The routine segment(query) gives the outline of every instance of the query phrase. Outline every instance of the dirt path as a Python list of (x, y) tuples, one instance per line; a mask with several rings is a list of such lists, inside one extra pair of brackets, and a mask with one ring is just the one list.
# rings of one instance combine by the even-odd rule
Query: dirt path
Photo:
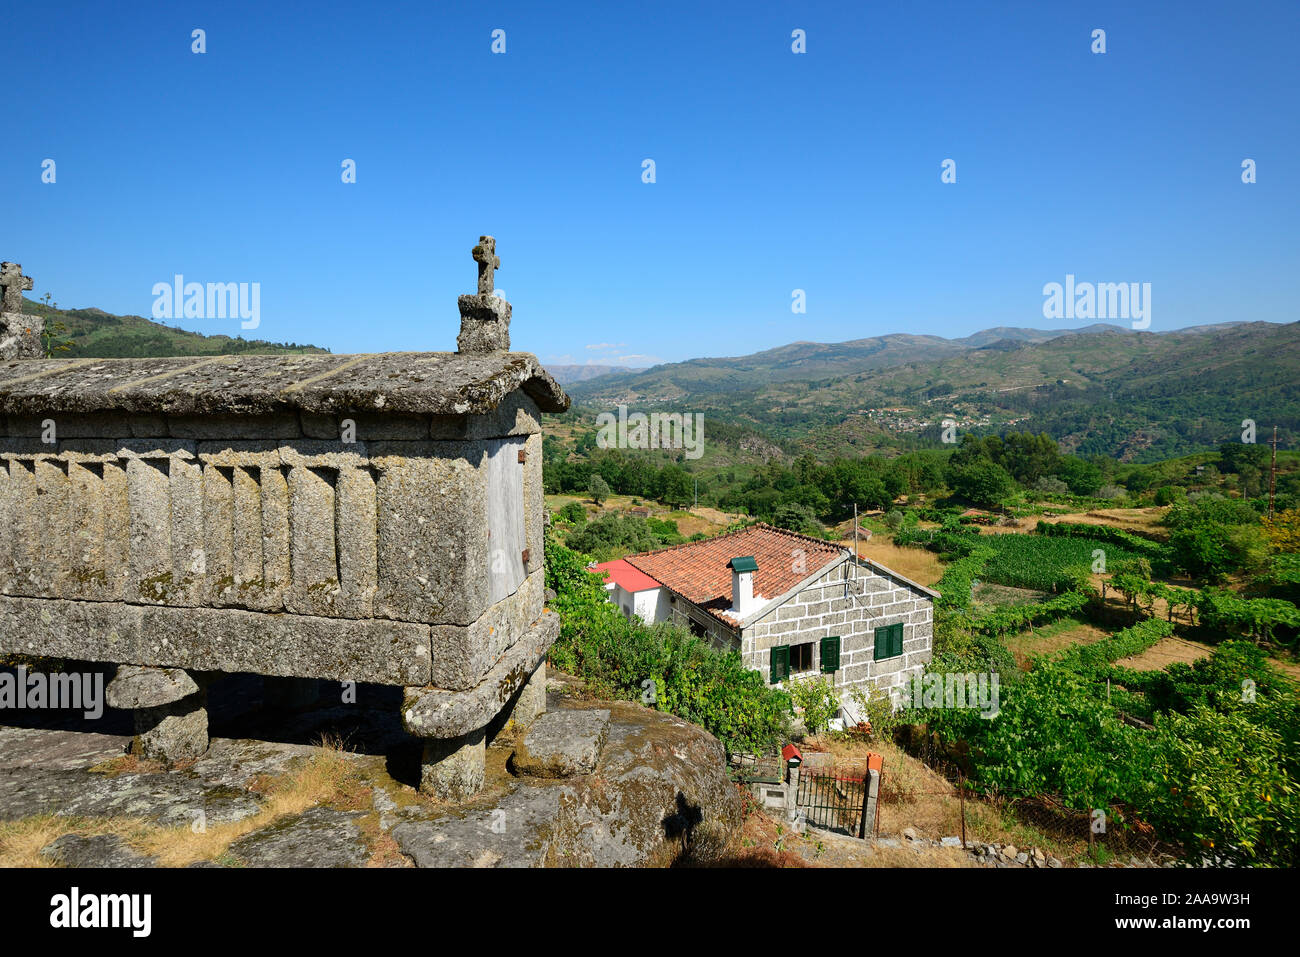
[(1063, 626), (1058, 624), (1005, 637), (1002, 641), (1012, 653), (1018, 667), (1022, 670), (1028, 670), (1034, 657), (1064, 650), (1074, 645), (1091, 644), (1108, 637), (1110, 632), (1087, 623), (1068, 623)]
[(1130, 668), (1139, 671), (1155, 671), (1162, 670), (1173, 663), (1190, 663), (1211, 656), (1214, 647), (1174, 636), (1169, 636), (1140, 654), (1115, 662), (1117, 666)]

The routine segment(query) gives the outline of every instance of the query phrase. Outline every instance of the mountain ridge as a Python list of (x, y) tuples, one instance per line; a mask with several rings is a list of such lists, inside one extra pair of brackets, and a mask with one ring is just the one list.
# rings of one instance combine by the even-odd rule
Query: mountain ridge
[[(1166, 457), (1211, 447), (1240, 435), (1245, 418), (1300, 432), (1300, 323), (1234, 322), (1155, 333), (1106, 326), (1069, 330), (1032, 342), (1034, 330), (996, 329), (966, 337), (980, 346), (905, 334), (840, 344), (792, 344), (749, 356), (661, 365), (637, 374), (606, 375), (571, 388), (576, 404), (587, 409), (607, 409), (619, 404), (649, 408), (669, 405), (761, 431), (772, 439), (825, 455), (905, 447), (936, 442), (940, 423), (949, 418), (963, 431), (990, 432), (1020, 429), (1048, 432), (1068, 450), (1134, 460)], [(918, 353), (918, 339), (933, 347)]]

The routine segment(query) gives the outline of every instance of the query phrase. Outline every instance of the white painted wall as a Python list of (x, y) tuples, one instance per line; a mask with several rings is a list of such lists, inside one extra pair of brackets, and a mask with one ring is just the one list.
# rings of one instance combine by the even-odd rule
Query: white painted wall
[(647, 589), (633, 593), (627, 590), (620, 585), (607, 582), (605, 586), (608, 598), (614, 604), (627, 616), (635, 615), (647, 624), (652, 624), (659, 620), (661, 615), (668, 606), (665, 590), (661, 588)]

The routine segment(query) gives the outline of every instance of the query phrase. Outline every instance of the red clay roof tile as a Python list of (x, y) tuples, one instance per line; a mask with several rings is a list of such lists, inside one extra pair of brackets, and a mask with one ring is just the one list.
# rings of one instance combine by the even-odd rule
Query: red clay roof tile
[(711, 538), (627, 557), (625, 561), (732, 627), (739, 621), (727, 612), (732, 603), (732, 573), (727, 564), (731, 558), (751, 555), (759, 565), (753, 579), (754, 594), (769, 601), (779, 597), (848, 552), (837, 545), (760, 523), (748, 528)]

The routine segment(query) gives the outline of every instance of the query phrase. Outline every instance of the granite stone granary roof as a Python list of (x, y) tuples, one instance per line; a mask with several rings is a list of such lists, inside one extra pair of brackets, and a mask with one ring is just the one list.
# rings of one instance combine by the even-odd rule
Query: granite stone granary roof
[(158, 413), (181, 415), (253, 415), (293, 411), (314, 413), (377, 412), (434, 415), (472, 415), (492, 412), (509, 394), (521, 389), (545, 412), (565, 411), (571, 400), (532, 354), (515, 352), (464, 354), (444, 352), (404, 352), (355, 355), (259, 355), (110, 359), (28, 359), (0, 362), (0, 414), (18, 415), (97, 412)]

